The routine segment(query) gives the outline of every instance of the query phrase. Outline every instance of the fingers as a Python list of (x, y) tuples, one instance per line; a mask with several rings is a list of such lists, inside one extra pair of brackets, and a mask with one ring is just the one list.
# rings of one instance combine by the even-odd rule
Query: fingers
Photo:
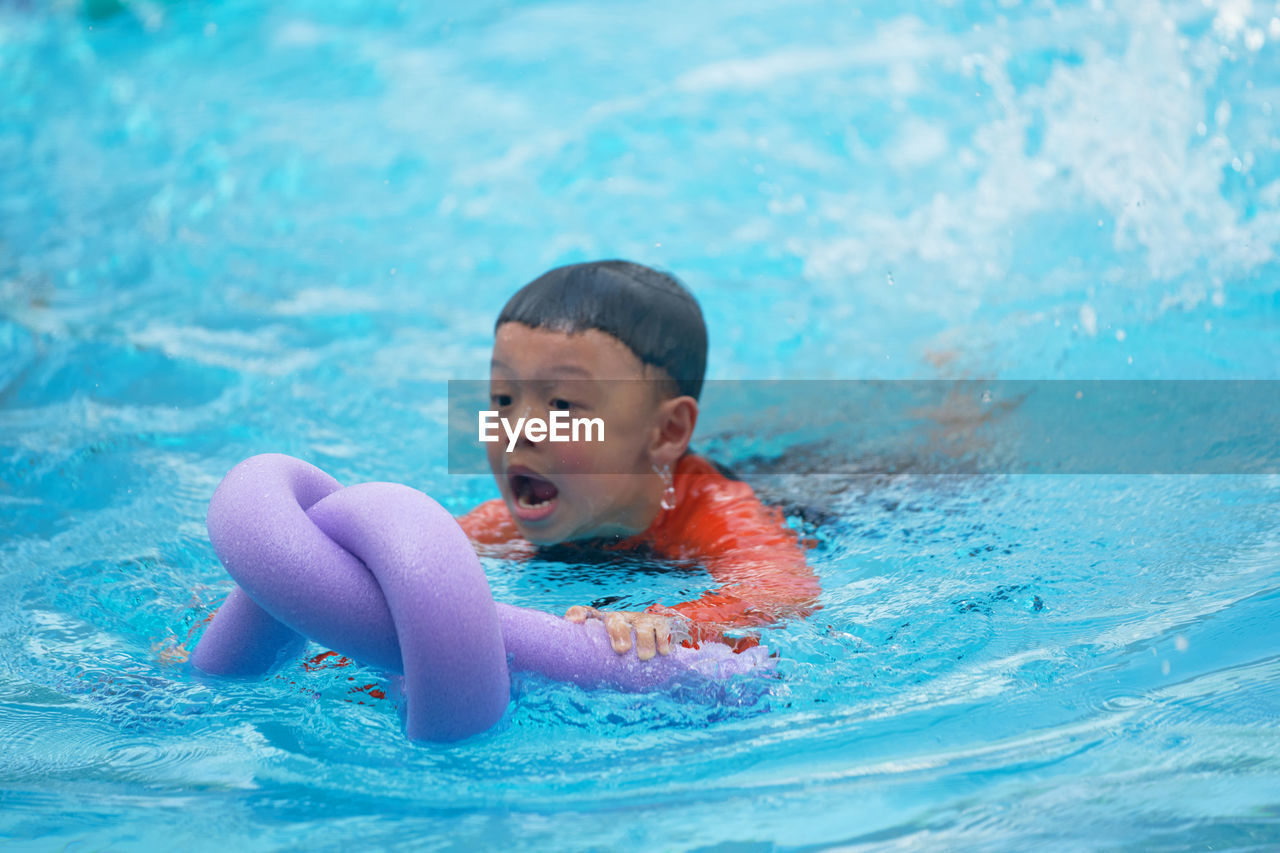
[(632, 625), (623, 613), (604, 613), (604, 619), (605, 625), (614, 651), (619, 654), (624, 654), (632, 648)]
[(636, 625), (637, 643), (637, 648), (638, 656), (641, 661), (649, 660), (655, 656), (656, 652), (655, 632), (651, 624), (645, 623)]
[(660, 654), (665, 656), (671, 652), (672, 642), (672, 624), (670, 619), (655, 614), (619, 611), (611, 612), (583, 605), (574, 605), (565, 612), (564, 620), (580, 624), (592, 617), (603, 622), (613, 650), (619, 654), (625, 654), (635, 646), (639, 660), (646, 661)]
[(660, 655), (666, 655), (670, 653), (671, 649), (671, 634), (666, 625), (661, 625), (656, 628), (657, 650)]
[(669, 620), (663, 617), (646, 614), (638, 615), (631, 621), (636, 633), (636, 643), (638, 658), (643, 661), (651, 659), (657, 654), (666, 655), (671, 652), (671, 637)]
[(599, 613), (595, 608), (581, 605), (576, 605), (569, 608), (564, 617), (566, 621), (582, 624), (588, 618), (599, 618)]

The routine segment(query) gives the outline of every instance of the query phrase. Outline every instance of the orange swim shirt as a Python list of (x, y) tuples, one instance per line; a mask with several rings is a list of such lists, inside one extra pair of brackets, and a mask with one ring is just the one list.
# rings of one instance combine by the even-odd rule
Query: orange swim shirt
[[(663, 558), (700, 562), (718, 586), (699, 598), (670, 606), (654, 605), (648, 611), (685, 617), (691, 621), (693, 646), (700, 641), (723, 640), (726, 631), (772, 624), (783, 618), (806, 615), (816, 609), (820, 586), (795, 531), (786, 525), (781, 510), (763, 505), (748, 484), (725, 477), (705, 458), (689, 452), (679, 460), (673, 478), (675, 504), (672, 510), (661, 510), (648, 530), (605, 547), (625, 551), (646, 546)], [(466, 533), (477, 545), (502, 545), (524, 541), (501, 498), (484, 502), (457, 520)], [(748, 636), (733, 643), (738, 650), (758, 643)]]

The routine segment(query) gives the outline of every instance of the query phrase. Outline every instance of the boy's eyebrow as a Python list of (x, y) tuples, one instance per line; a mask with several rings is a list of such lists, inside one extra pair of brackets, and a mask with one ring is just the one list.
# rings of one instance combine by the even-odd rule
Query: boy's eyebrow
[(588, 378), (592, 378), (593, 374), (588, 370), (584, 368), (570, 365), (558, 366), (552, 369), (552, 374), (562, 374), (579, 375)]
[[(587, 378), (594, 378), (592, 373), (587, 369), (574, 365), (562, 365), (551, 368), (551, 373), (554, 375), (562, 374), (577, 375)], [(513, 372), (508, 364), (494, 358), (491, 362), (491, 368), (495, 368)]]

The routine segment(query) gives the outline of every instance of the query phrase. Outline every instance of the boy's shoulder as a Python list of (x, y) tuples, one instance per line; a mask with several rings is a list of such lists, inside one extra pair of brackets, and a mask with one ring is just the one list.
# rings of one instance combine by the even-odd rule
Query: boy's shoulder
[(794, 535), (786, 526), (780, 510), (763, 503), (749, 484), (737, 479), (728, 471), (705, 457), (689, 452), (677, 464), (675, 480), (676, 506), (662, 515), (651, 533), (659, 549), (668, 552), (696, 551), (701, 552), (723, 551), (748, 542), (758, 543), (765, 539), (789, 538)]
[(759, 504), (758, 498), (751, 486), (736, 477), (733, 472), (706, 457), (690, 452), (679, 460), (675, 473), (675, 486), (678, 511), (681, 503), (689, 503), (688, 509), (705, 509), (729, 501), (745, 501)]
[(483, 545), (500, 545), (523, 539), (502, 498), (495, 498), (480, 504), (464, 515), (457, 518), (459, 525), (473, 543)]

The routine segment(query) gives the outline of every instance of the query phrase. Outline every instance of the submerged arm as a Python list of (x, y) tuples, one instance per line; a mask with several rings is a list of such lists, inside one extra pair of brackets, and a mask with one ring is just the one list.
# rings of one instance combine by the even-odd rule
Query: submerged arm
[(694, 641), (723, 640), (725, 633), (734, 629), (769, 625), (788, 618), (807, 616), (817, 609), (821, 587), (817, 576), (807, 561), (804, 548), (793, 530), (786, 526), (780, 510), (762, 505), (752, 494), (749, 499), (732, 500), (719, 508), (717, 530), (709, 537), (689, 541), (697, 546), (698, 556), (719, 586), (696, 599), (667, 607), (655, 605), (648, 612), (686, 618), (692, 623)]
[(817, 609), (821, 589), (817, 576), (808, 565), (799, 543), (793, 543), (790, 547), (754, 546), (715, 556), (704, 561), (712, 576), (720, 585), (696, 599), (670, 606), (654, 605), (648, 612), (688, 619), (694, 643), (725, 640), (725, 634), (736, 629), (767, 626), (789, 618), (807, 616)]

